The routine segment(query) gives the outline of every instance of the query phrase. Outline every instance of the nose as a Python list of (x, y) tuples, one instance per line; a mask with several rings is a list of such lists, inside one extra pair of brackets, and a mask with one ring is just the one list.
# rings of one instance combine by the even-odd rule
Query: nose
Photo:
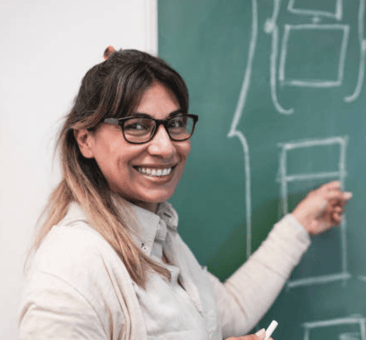
[(154, 155), (166, 158), (172, 157), (176, 152), (176, 149), (174, 143), (170, 138), (164, 126), (160, 125), (153, 139), (150, 141), (148, 150), (151, 155)]

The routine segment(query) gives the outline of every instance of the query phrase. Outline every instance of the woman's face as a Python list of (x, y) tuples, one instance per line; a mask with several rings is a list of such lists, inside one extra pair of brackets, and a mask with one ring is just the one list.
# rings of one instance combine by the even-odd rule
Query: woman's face
[[(91, 133), (86, 130), (77, 130), (75, 135), (82, 153), (85, 157), (95, 159), (106, 179), (111, 189), (133, 203), (155, 212), (158, 204), (170, 198), (173, 194), (182, 175), (186, 161), (190, 151), (190, 140), (177, 142), (170, 140), (169, 135), (162, 124), (152, 140), (144, 144), (130, 144), (124, 139), (120, 126), (102, 123), (96, 132)], [(144, 94), (135, 112), (146, 114), (155, 119), (165, 119), (173, 112), (179, 109), (179, 104), (174, 94), (160, 83), (154, 83)]]

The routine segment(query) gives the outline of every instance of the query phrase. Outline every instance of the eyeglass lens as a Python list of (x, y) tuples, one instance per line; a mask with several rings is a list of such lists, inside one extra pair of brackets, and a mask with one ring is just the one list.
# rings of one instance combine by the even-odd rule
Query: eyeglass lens
[[(138, 117), (126, 120), (123, 127), (124, 135), (127, 141), (134, 143), (139, 143), (144, 142), (149, 140), (154, 133), (156, 128), (156, 123), (153, 119), (145, 117)], [(173, 117), (168, 120), (166, 126), (171, 139), (178, 141), (181, 141), (189, 138), (193, 132), (194, 120), (192, 117), (182, 116), (176, 116), (178, 117)]]

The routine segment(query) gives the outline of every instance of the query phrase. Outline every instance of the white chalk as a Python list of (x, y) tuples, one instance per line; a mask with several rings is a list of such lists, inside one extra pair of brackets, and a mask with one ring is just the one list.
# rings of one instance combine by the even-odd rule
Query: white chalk
[(278, 322), (274, 320), (273, 320), (265, 332), (266, 334), (265, 338), (264, 339), (264, 340), (268, 340), (271, 336), (274, 331), (278, 325)]

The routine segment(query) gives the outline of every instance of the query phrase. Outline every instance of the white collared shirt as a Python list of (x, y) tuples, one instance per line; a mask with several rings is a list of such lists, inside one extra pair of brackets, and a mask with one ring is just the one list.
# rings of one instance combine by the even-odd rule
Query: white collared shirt
[[(149, 339), (186, 339), (205, 340), (210, 338), (207, 329), (217, 329), (216, 319), (204, 319), (200, 297), (197, 289), (192, 289), (195, 285), (191, 278), (183, 272), (177, 263), (176, 259), (179, 255), (170, 245), (169, 239), (175, 235), (177, 230), (178, 216), (168, 203), (159, 204), (157, 214), (135, 206), (135, 209), (139, 224), (139, 237), (141, 249), (154, 260), (169, 270), (171, 276), (169, 281), (159, 275), (150, 275), (145, 290), (134, 283), (136, 295), (140, 305)], [(163, 252), (170, 264), (163, 263)], [(207, 327), (206, 322), (213, 323)]]

